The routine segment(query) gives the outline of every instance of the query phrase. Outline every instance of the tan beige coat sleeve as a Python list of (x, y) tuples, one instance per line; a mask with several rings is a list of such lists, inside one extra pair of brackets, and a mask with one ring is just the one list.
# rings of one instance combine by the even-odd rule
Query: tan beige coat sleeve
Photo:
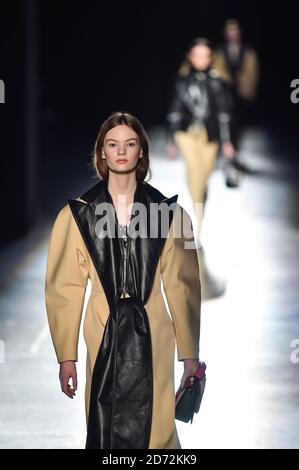
[[(172, 223), (170, 227), (169, 236), (166, 241), (161, 256), (161, 276), (165, 293), (174, 325), (177, 347), (178, 360), (181, 361), (185, 359), (192, 358), (199, 359), (200, 320), (201, 308), (201, 288), (199, 267), (197, 254), (194, 240), (193, 229), (190, 216), (179, 204), (178, 209), (175, 211)], [(188, 221), (190, 233), (186, 235), (183, 231), (183, 220)]]
[(86, 255), (86, 248), (76, 223), (72, 215), (69, 205), (67, 204), (59, 212), (54, 222), (50, 236), (45, 281), (45, 298), (48, 321), (58, 363), (68, 360), (78, 361), (78, 340), (83, 307), (88, 278), (88, 269)]
[(238, 91), (240, 95), (245, 99), (254, 100), (256, 97), (257, 90), (259, 79), (259, 63), (258, 58), (256, 52), (252, 48), (248, 48), (246, 51), (243, 63), (243, 66), (238, 75)]

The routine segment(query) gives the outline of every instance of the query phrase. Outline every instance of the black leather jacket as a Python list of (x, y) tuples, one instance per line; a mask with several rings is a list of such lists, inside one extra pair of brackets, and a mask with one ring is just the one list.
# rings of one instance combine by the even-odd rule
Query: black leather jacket
[(190, 124), (197, 122), (203, 125), (207, 130), (209, 140), (217, 140), (222, 142), (231, 140), (231, 116), (232, 102), (230, 93), (225, 83), (221, 80), (217, 71), (212, 69), (205, 72), (199, 72), (192, 68), (189, 74), (185, 77), (177, 76), (174, 85), (174, 90), (170, 107), (166, 118), (168, 126), (168, 136), (171, 140), (175, 131), (180, 130), (187, 130)]

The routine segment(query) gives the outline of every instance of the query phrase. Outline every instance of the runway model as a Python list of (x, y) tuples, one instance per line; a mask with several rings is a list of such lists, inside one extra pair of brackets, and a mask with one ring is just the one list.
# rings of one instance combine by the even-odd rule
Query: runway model
[(230, 95), (224, 83), (216, 70), (211, 69), (212, 55), (212, 49), (208, 40), (204, 38), (199, 38), (194, 40), (188, 49), (186, 55), (175, 82), (174, 91), (169, 111), (167, 116), (169, 136), (168, 153), (173, 153), (173, 145), (177, 145), (186, 163), (188, 185), (197, 218), (198, 225), (197, 238), (200, 245), (199, 234), (204, 203), (206, 202), (208, 187), (208, 180), (213, 170), (220, 144), (225, 158), (233, 159), (235, 155), (235, 149), (231, 142), (231, 104)]
[(225, 21), (224, 32), (224, 42), (217, 47), (214, 52), (212, 65), (219, 73), (222, 79), (227, 83), (230, 88), (233, 99), (234, 110), (233, 129), (232, 138), (235, 146), (240, 147), (240, 138), (241, 132), (246, 124), (253, 120), (254, 105), (256, 101), (260, 73), (257, 53), (253, 47), (247, 42), (243, 40), (241, 27), (238, 21), (234, 19), (229, 19)]
[[(115, 112), (102, 124), (95, 144), (93, 161), (98, 181), (79, 197), (68, 201), (59, 211), (52, 228), (49, 244), (45, 286), (46, 307), (51, 334), (60, 370), (59, 374), (62, 391), (72, 399), (75, 395), (77, 384), (78, 338), (87, 283), (91, 281), (91, 292), (85, 314), (83, 329), (87, 349), (85, 398), (87, 431), (86, 449), (181, 448), (175, 424), (175, 398), (174, 375), (175, 345), (177, 349), (177, 359), (184, 364), (182, 382), (197, 369), (199, 362), (199, 349), (201, 290), (198, 261), (190, 216), (177, 202), (178, 194), (168, 197), (145, 181), (149, 167), (149, 146), (148, 137), (140, 121), (128, 113)], [(162, 294), (161, 279), (167, 302)]]

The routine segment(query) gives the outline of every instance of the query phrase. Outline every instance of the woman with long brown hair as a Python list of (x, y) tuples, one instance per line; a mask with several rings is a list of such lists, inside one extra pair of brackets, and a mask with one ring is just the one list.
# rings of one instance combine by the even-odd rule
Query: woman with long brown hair
[(102, 125), (94, 147), (93, 161), (98, 181), (78, 198), (72, 199), (59, 211), (53, 226), (49, 243), (45, 290), (47, 312), (50, 329), (60, 370), (59, 376), (62, 390), (68, 397), (74, 398), (77, 386), (78, 337), (87, 282), (91, 280), (91, 294), (87, 304), (83, 329), (87, 350), (85, 399), (87, 428), (86, 449), (163, 448), (181, 448), (175, 423), (174, 356), (176, 343), (178, 360), (184, 363), (183, 383), (186, 377), (194, 374), (199, 364), (199, 346), (201, 291), (198, 262), (190, 217), (177, 202), (178, 194), (168, 197), (145, 181), (149, 168), (149, 144), (147, 135), (140, 121), (129, 113), (115, 112)]

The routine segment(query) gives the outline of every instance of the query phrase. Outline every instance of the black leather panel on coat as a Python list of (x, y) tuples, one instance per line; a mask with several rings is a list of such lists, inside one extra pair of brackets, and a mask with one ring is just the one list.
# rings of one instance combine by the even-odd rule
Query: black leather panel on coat
[[(86, 444), (86, 449), (103, 449), (148, 448), (151, 430), (153, 390), (153, 371), (151, 341), (151, 334), (145, 305), (150, 295), (155, 273), (173, 216), (178, 195), (168, 198), (155, 188), (147, 183), (138, 181), (135, 193), (131, 219), (128, 229), (128, 254), (126, 290), (132, 297), (120, 298), (123, 263), (123, 256), (118, 237), (103, 236), (108, 225), (117, 232), (117, 219), (107, 181), (102, 180), (81, 196), (86, 203), (73, 199), (69, 199), (69, 204), (104, 289), (110, 309), (101, 344), (99, 348), (92, 376)], [(171, 208), (166, 225), (161, 223), (162, 219), (157, 210), (161, 201)], [(150, 222), (157, 214), (158, 237), (150, 237)], [(144, 236), (134, 236), (134, 225), (136, 230), (142, 228)], [(140, 202), (146, 211), (134, 211), (134, 206), (137, 210)], [(106, 203), (106, 211), (102, 211), (103, 207)]]

